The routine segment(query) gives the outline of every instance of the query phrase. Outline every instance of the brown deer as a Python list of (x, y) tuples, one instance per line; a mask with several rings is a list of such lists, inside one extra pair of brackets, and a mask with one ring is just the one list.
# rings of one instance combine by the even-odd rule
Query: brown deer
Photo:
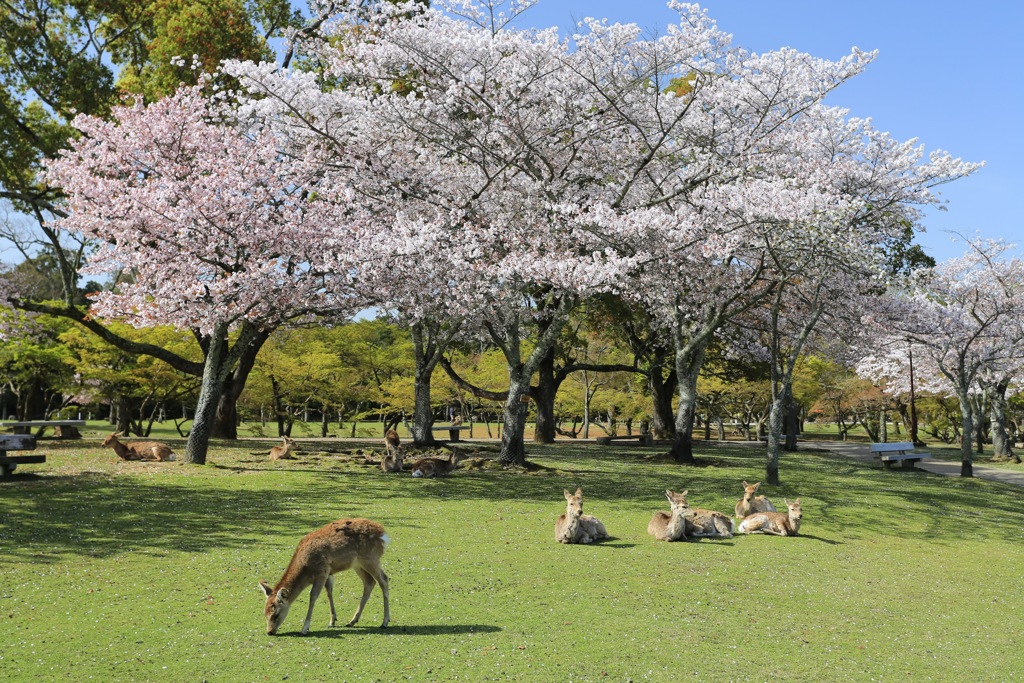
[(557, 518), (555, 526), (555, 537), (558, 542), (568, 544), (588, 544), (598, 540), (609, 538), (606, 528), (599, 520), (592, 516), (583, 514), (582, 491), (578, 487), (574, 495), (564, 489), (564, 496), (567, 502), (566, 513)]
[(671, 513), (660, 511), (656, 512), (649, 523), (647, 531), (658, 540), (673, 541), (686, 540), (684, 513), (689, 509), (686, 504), (686, 491), (680, 494), (675, 493), (667, 489), (665, 493), (671, 507)]
[[(725, 538), (731, 538), (734, 531), (734, 521), (727, 515), (720, 512), (704, 509), (687, 507), (684, 514), (686, 536), (698, 538), (704, 537)], [(686, 506), (686, 490), (681, 495), (683, 499), (683, 505)]]
[(169, 445), (154, 441), (144, 441), (122, 442), (118, 439), (123, 436), (123, 432), (117, 432), (109, 435), (102, 442), (102, 447), (111, 447), (119, 458), (128, 461), (140, 460), (145, 461), (174, 461), (176, 457)]
[(440, 476), (447, 476), (455, 469), (460, 459), (459, 453), (453, 451), (448, 458), (434, 457), (430, 457), (422, 458), (414, 463), (412, 469), (412, 476), (419, 478), (430, 478)]
[(273, 588), (266, 581), (260, 581), (259, 586), (266, 597), (265, 610), (267, 635), (274, 635), (283, 623), (293, 601), (306, 586), (311, 586), (308, 610), (301, 632), (304, 636), (309, 631), (314, 605), (322, 589), (326, 587), (330, 610), (329, 626), (335, 626), (337, 618), (333, 598), (334, 574), (350, 569), (354, 570), (363, 581), (363, 593), (357, 609), (347, 626), (354, 626), (358, 621), (375, 584), (379, 585), (383, 594), (384, 614), (381, 629), (389, 625), (389, 580), (379, 562), (390, 539), (381, 524), (367, 519), (355, 518), (335, 520), (301, 539), (283, 576)]
[(800, 500), (798, 497), (794, 502), (784, 499), (788, 509), (786, 514), (779, 512), (768, 512), (754, 513), (744, 518), (739, 525), (738, 532), (746, 534), (755, 533), (761, 533), (784, 536), (793, 536), (798, 534), (802, 518), (802, 510)]
[(292, 454), (295, 448), (296, 441), (287, 436), (282, 436), (283, 441), (282, 445), (271, 447), (269, 454), (269, 460), (295, 459)]
[(384, 472), (392, 472), (401, 471), (403, 463), (403, 457), (401, 451), (399, 434), (393, 429), (388, 429), (384, 437), (385, 455), (381, 463), (381, 470)]
[(755, 495), (760, 485), (760, 481), (752, 485), (743, 480), (744, 494), (740, 501), (738, 501), (735, 507), (735, 518), (742, 519), (756, 512), (775, 512), (776, 508), (767, 497)]

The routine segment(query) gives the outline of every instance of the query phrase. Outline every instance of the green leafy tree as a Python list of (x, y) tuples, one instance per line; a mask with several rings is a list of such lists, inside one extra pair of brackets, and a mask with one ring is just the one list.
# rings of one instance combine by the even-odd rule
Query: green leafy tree
[(0, 383), (3, 387), (4, 401), (9, 394), (14, 400), (16, 418), (20, 420), (49, 417), (69, 404), (77, 392), (77, 383), (69, 350), (58, 341), (59, 334), (70, 325), (59, 319), (44, 317), (28, 321), (12, 312), (5, 312), (0, 323), (5, 328), (5, 341), (0, 344)]
[[(70, 326), (58, 338), (71, 354), (70, 362), (81, 384), (77, 400), (82, 405), (91, 404), (102, 410), (103, 406), (109, 405), (111, 418), (115, 430), (147, 437), (155, 421), (162, 417), (179, 415), (178, 406), (194, 401), (199, 386), (196, 378), (176, 370), (166, 363), (150, 356), (127, 353), (78, 326)], [(137, 328), (115, 322), (112, 326), (118, 334), (127, 338), (168, 348), (182, 355), (198, 359), (202, 353), (194, 339), (169, 327)]]

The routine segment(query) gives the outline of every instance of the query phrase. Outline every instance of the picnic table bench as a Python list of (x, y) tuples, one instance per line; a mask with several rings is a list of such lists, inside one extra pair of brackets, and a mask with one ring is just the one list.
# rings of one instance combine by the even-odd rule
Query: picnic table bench
[(431, 431), (447, 431), (449, 434), (449, 441), (460, 441), (460, 431), (467, 431), (471, 428), (467, 425), (467, 426), (452, 425), (448, 426), (443, 425), (439, 426), (436, 425), (431, 427)]
[(40, 463), (45, 462), (45, 454), (13, 456), (8, 455), (8, 451), (16, 451), (33, 450), (36, 446), (36, 439), (33, 435), (21, 434), (13, 435), (0, 435), (0, 477), (6, 478), (11, 475), (19, 463)]
[(645, 433), (626, 435), (612, 435), (597, 437), (595, 442), (599, 445), (609, 445), (614, 441), (638, 440), (641, 445), (648, 446), (653, 445), (654, 437), (652, 432), (645, 432)]
[(871, 452), (880, 459), (884, 467), (888, 469), (896, 462), (901, 462), (904, 469), (914, 469), (915, 463), (922, 459), (926, 459), (931, 457), (929, 453), (914, 452), (915, 447), (912, 442), (892, 442), (890, 443), (871, 443), (870, 448)]
[(15, 434), (29, 434), (34, 427), (38, 429), (37, 437), (41, 437), (45, 429), (52, 427), (55, 429), (55, 438), (62, 439), (77, 439), (82, 437), (78, 429), (86, 426), (86, 421), (82, 420), (37, 420), (29, 421), (1, 422), (0, 426), (7, 428), (13, 428)]

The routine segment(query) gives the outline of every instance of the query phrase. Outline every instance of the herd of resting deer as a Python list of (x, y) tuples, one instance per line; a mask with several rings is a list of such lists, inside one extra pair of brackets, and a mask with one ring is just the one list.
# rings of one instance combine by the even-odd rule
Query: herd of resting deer
[[(301, 539), (285, 572), (274, 587), (261, 580), (259, 585), (265, 596), (266, 633), (273, 636), (282, 624), (294, 599), (306, 588), (310, 587), (309, 605), (301, 633), (308, 634), (315, 602), (325, 587), (331, 612), (329, 626), (335, 626), (337, 619), (333, 597), (334, 574), (351, 569), (358, 574), (363, 583), (363, 591), (357, 610), (347, 626), (357, 623), (375, 585), (379, 585), (383, 594), (384, 616), (381, 629), (389, 625), (389, 580), (379, 562), (390, 539), (381, 524), (367, 519), (353, 518), (331, 522)], [(741, 520), (737, 528), (732, 517), (717, 511), (688, 507), (686, 490), (680, 493), (666, 490), (671, 512), (657, 511), (649, 522), (647, 531), (659, 541), (683, 541), (689, 538), (730, 538), (735, 533), (760, 533), (784, 536), (796, 535), (800, 529), (802, 514), (800, 499), (785, 501), (788, 511), (780, 513), (768, 498), (757, 494), (760, 482), (749, 484), (744, 480), (744, 494), (734, 508), (735, 517)], [(565, 489), (566, 512), (557, 518), (554, 529), (556, 542), (568, 544), (587, 544), (609, 538), (604, 524), (595, 517), (583, 513), (582, 491), (578, 487), (574, 494)], [(174, 454), (167, 445), (152, 441), (120, 443), (116, 432), (105, 439), (102, 445), (112, 447), (123, 460), (174, 460)], [(413, 477), (443, 476), (455, 469), (459, 457), (453, 453), (449, 458), (422, 458), (413, 464)], [(399, 436), (392, 428), (385, 436), (385, 455), (380, 465), (383, 472), (400, 472), (403, 466)], [(289, 459), (296, 442), (285, 436), (283, 445), (271, 448), (270, 459)]]

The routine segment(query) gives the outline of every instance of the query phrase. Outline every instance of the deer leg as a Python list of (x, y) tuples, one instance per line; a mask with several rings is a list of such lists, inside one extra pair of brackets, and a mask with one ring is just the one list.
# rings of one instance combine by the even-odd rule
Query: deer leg
[(390, 622), (389, 599), (389, 578), (379, 565), (375, 568), (374, 578), (380, 587), (383, 595), (384, 615), (381, 628), (386, 628)]
[(325, 582), (325, 586), (330, 608), (330, 616), (329, 627), (333, 627), (336, 625), (337, 615), (333, 598), (334, 576), (332, 575), (327, 577)]
[(350, 621), (346, 626), (350, 627), (355, 625), (359, 620), (366, 603), (373, 589), (375, 582), (371, 574), (365, 569), (358, 566), (355, 570), (362, 581), (364, 589), (357, 609), (354, 615)]
[(325, 584), (326, 578), (322, 576), (318, 576), (314, 581), (310, 590), (309, 605), (307, 613), (301, 632), (303, 635), (307, 634), (310, 628), (314, 606), (320, 592)]

